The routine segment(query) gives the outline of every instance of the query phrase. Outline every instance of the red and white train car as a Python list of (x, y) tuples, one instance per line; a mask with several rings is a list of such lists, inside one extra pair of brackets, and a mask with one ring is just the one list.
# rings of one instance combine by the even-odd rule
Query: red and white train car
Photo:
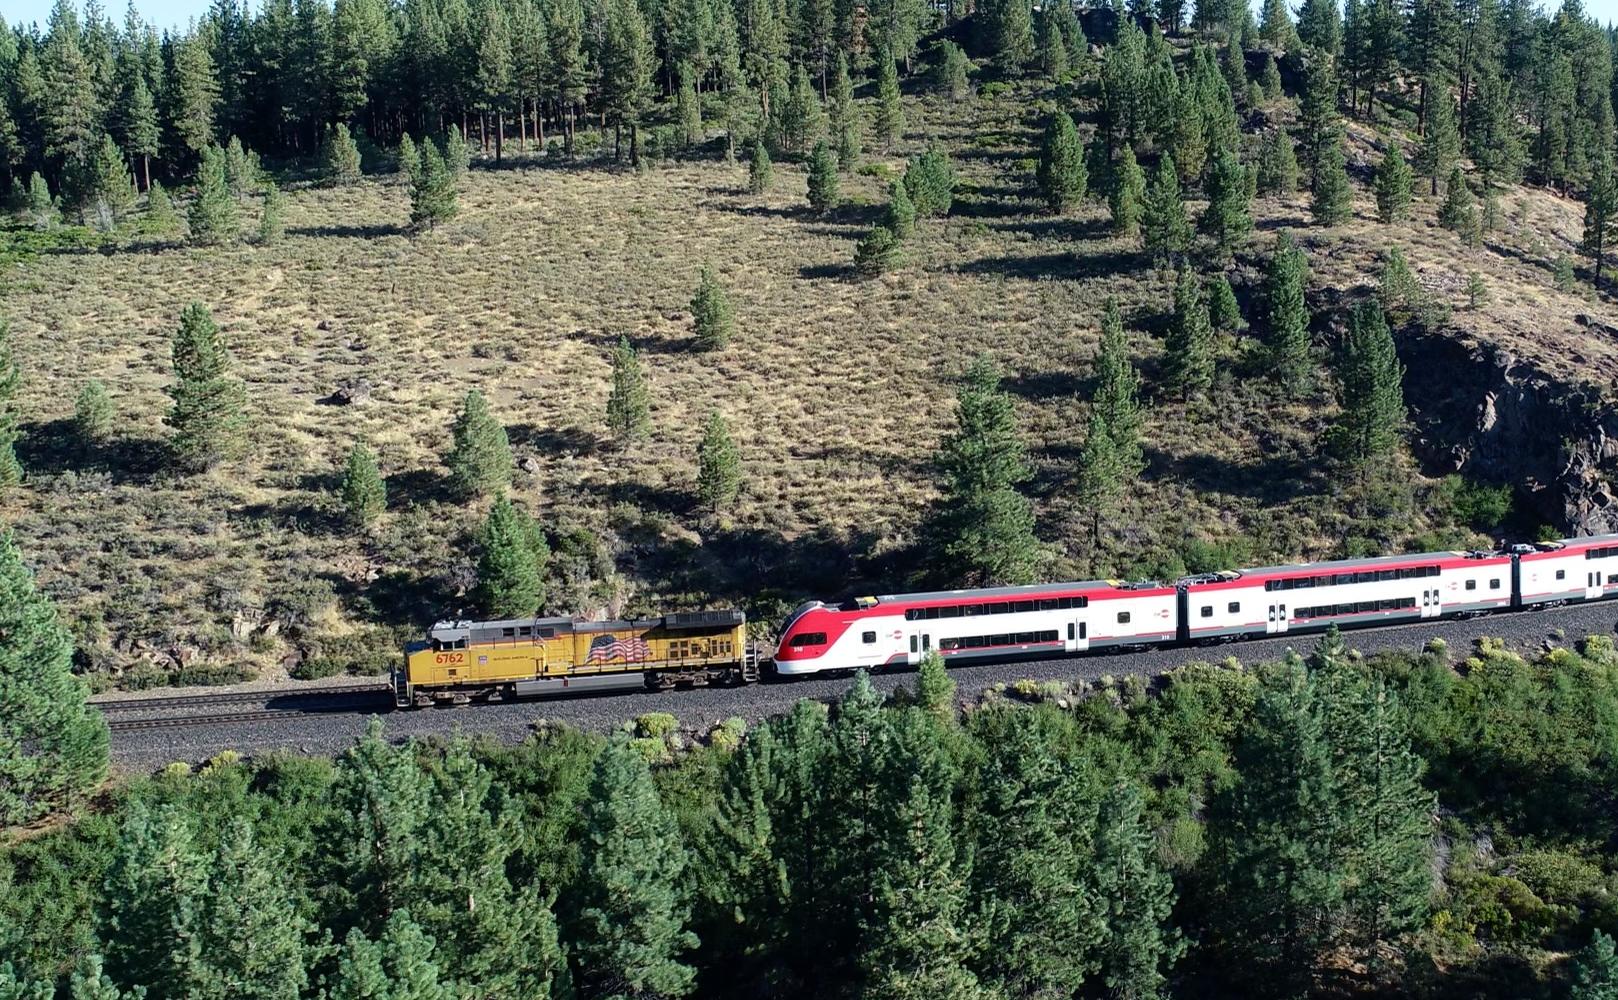
[(1609, 534), (1516, 547), (1518, 568), (1517, 592), (1522, 607), (1544, 606), (1578, 601), (1595, 600), (1618, 595), (1618, 535)]
[(776, 672), (787, 675), (918, 663), (927, 652), (936, 650), (947, 660), (1000, 660), (1078, 652), (1098, 648), (1140, 646), (1176, 641), (1178, 629), (1177, 588), (1161, 583), (1080, 582), (858, 598), (836, 607), (815, 601), (799, 607), (783, 626), (775, 655)]
[(1504, 553), (1439, 552), (1247, 569), (1195, 578), (1184, 583), (1184, 638), (1195, 641), (1229, 640), (1301, 630), (1362, 627), (1450, 615), (1486, 613), (1511, 608), (1513, 599), (1512, 556)]

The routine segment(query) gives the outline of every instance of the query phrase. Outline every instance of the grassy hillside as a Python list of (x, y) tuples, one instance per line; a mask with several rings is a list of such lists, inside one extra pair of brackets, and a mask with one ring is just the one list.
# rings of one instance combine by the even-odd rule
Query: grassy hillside
[[(1155, 272), (1134, 241), (1112, 237), (1104, 203), (1052, 218), (1034, 198), (1032, 161), (1051, 95), (1024, 88), (954, 104), (911, 94), (904, 143), (841, 178), (845, 206), (825, 219), (808, 213), (802, 165), (781, 163), (767, 196), (746, 193), (746, 168), (703, 154), (632, 172), (600, 159), (558, 166), (535, 159), (476, 165), (462, 187), (459, 217), (429, 235), (407, 236), (408, 198), (400, 177), (373, 175), (354, 188), (291, 187), (283, 242), (205, 250), (133, 233), (87, 250), (9, 233), (40, 252), (15, 252), (5, 302), (24, 369), (26, 485), (6, 497), (5, 511), (48, 588), (71, 615), (94, 670), (135, 683), (223, 676), (214, 666), (280, 669), (302, 656), (376, 668), (401, 639), (464, 604), (480, 508), (449, 499), (442, 460), (461, 396), (479, 387), (508, 427), (521, 465), (515, 494), (553, 530), (552, 611), (593, 613), (739, 602), (765, 617), (802, 596), (909, 585), (917, 530), (934, 490), (929, 459), (953, 421), (953, 377), (980, 351), (1000, 361), (1035, 462), (1039, 533), (1050, 545), (1049, 576), (1166, 573), (1246, 560), (1327, 557), (1358, 549), (1464, 543), (1474, 538), (1454, 490), (1405, 468), (1372, 489), (1334, 481), (1316, 452), (1335, 405), (1329, 382), (1301, 403), (1277, 404), (1244, 334), (1227, 342), (1212, 399), (1192, 408), (1152, 398), (1173, 277)], [(1540, 190), (1513, 189), (1501, 200), (1505, 224), (1474, 251), (1434, 223), (1437, 199), (1418, 197), (1409, 223), (1381, 226), (1366, 184), (1388, 138), (1352, 125), (1348, 155), (1356, 186), (1356, 219), (1332, 230), (1311, 227), (1306, 196), (1255, 202), (1256, 229), (1230, 275), (1248, 315), (1275, 232), (1290, 228), (1310, 255), (1321, 359), (1333, 345), (1342, 302), (1373, 290), (1384, 249), (1400, 243), (1452, 336), (1493, 341), (1557, 374), (1604, 382), (1618, 363), (1618, 344), (1590, 335), (1573, 317), (1605, 308), (1552, 285), (1552, 260), (1574, 251), (1580, 207)], [(1118, 296), (1145, 381), (1148, 470), (1098, 549), (1073, 489), (1099, 318), (1105, 295)], [(250, 391), (251, 455), (199, 478), (172, 473), (164, 456), (170, 338), (182, 305), (195, 298), (211, 308)], [(849, 267), (853, 245), (879, 215), (889, 179), (932, 137), (950, 150), (960, 180), (951, 217), (922, 223), (898, 272), (858, 281)], [(642, 350), (652, 396), (652, 439), (620, 452), (606, 440), (607, 348), (623, 333)], [(739, 510), (719, 521), (696, 511), (694, 448), (709, 408), (727, 413), (747, 472)], [(372, 444), (387, 475), (391, 509), (371, 539), (353, 536), (336, 518), (340, 465), (356, 439)], [(714, 266), (736, 309), (738, 336), (719, 354), (691, 352), (690, 298), (703, 263)], [(105, 380), (118, 409), (116, 441), (102, 453), (84, 454), (71, 438), (72, 399), (88, 378)], [(1295, 113), (1286, 99), (1248, 114), (1249, 142)], [(368, 401), (343, 407), (327, 397), (361, 378), (374, 389)], [(1488, 303), (1466, 309), (1468, 271), (1484, 277)]]

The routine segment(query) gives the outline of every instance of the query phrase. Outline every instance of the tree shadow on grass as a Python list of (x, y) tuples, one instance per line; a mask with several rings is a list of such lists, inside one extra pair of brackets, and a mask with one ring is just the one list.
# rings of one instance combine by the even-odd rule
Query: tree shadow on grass
[(1061, 238), (1075, 240), (1096, 240), (1110, 237), (1112, 233), (1111, 220), (1103, 219), (1078, 220), (1060, 217), (1045, 217), (1013, 222), (990, 223), (989, 228), (996, 231), (1026, 233), (1039, 238)]
[(397, 224), (389, 223), (377, 223), (375, 224), (339, 224), (320, 226), (289, 227), (286, 231), (289, 236), (331, 237), (363, 239), (373, 239), (391, 236), (404, 236), (409, 234), (409, 230)]
[(1088, 398), (1094, 391), (1093, 376), (1089, 373), (1055, 370), (1043, 370), (1020, 373), (1002, 381), (1002, 388), (1016, 396), (1035, 402), (1069, 398)]
[(455, 484), (447, 472), (439, 469), (423, 469), (419, 468), (396, 473), (386, 478), (389, 506), (397, 508), (412, 508), (438, 504), (455, 503), (461, 499)]
[(621, 336), (627, 338), (635, 351), (641, 355), (668, 355), (700, 352), (693, 338), (688, 336), (638, 336), (626, 331), (596, 331), (576, 330), (565, 335), (570, 339), (593, 346), (604, 354), (616, 347)]
[(799, 268), (798, 276), (803, 279), (811, 280), (852, 278), (856, 274), (850, 264), (828, 264), (806, 265)]
[(72, 471), (82, 473), (101, 471), (109, 473), (116, 483), (149, 482), (164, 472), (170, 464), (171, 453), (166, 441), (155, 438), (119, 436), (99, 445), (85, 445), (80, 442), (74, 423), (68, 418), (21, 425), (15, 453), (27, 474), (57, 475)]
[(1129, 252), (1079, 255), (1073, 253), (1041, 254), (1015, 257), (1009, 256), (992, 256), (965, 263), (951, 269), (956, 273), (1020, 278), (1033, 280), (1047, 278), (1082, 279), (1113, 277), (1137, 268), (1141, 255)]
[(1228, 456), (1205, 453), (1177, 456), (1148, 445), (1144, 450), (1148, 463), (1147, 479), (1179, 481), (1192, 486), (1200, 493), (1218, 493), (1249, 498), (1270, 505), (1287, 502), (1317, 491), (1325, 479), (1312, 456), (1280, 455), (1261, 458), (1255, 461), (1235, 460)]
[(529, 423), (520, 423), (506, 427), (513, 446), (526, 446), (541, 454), (592, 454), (607, 443), (602, 437), (591, 431), (578, 427), (542, 427)]

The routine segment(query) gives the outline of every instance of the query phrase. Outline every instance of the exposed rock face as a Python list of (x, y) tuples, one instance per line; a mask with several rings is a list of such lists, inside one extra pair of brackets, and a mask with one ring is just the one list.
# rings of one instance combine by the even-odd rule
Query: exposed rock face
[(1556, 378), (1492, 345), (1468, 345), (1443, 336), (1418, 335), (1401, 338), (1400, 353), (1407, 370), (1404, 389), (1411, 410), (1416, 454), (1437, 473), (1460, 471), (1480, 480), (1513, 484), (1533, 512), (1569, 534), (1592, 534), (1618, 531), (1618, 498), (1611, 484), (1618, 479), (1618, 404), (1594, 386)]

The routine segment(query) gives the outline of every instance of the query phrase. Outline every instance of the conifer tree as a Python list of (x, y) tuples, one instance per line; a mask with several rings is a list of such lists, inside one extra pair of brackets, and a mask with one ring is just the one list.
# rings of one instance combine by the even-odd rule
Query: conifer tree
[(10, 322), (0, 318), (0, 486), (15, 486), (24, 479), (24, 471), (16, 454), (15, 446), (19, 436), (16, 397), (22, 383), (21, 372), (12, 346)]
[(1166, 153), (1161, 158), (1147, 189), (1143, 206), (1141, 223), (1144, 249), (1160, 264), (1176, 262), (1190, 247), (1191, 229), (1187, 216), (1174, 159)]
[[(853, 258), (853, 265), (856, 272), (867, 277), (874, 277), (898, 267), (902, 261), (901, 237), (887, 225), (877, 225), (857, 243)], [(902, 191), (904, 187), (900, 184), (896, 187)]]
[(198, 921), (200, 948), (197, 983), (188, 994), (201, 1000), (282, 1000), (297, 997), (306, 985), (304, 924), (294, 907), (280, 859), (256, 843), (252, 826), (244, 817), (233, 818), (222, 835), (208, 871), (208, 895)]
[(1117, 301), (1110, 295), (1104, 305), (1100, 343), (1095, 365), (1095, 391), (1091, 405), (1101, 416), (1117, 454), (1122, 475), (1127, 479), (1138, 475), (1145, 465), (1140, 440), (1142, 422), (1138, 402), (1139, 375), (1129, 357), (1128, 343)]
[(413, 185), (422, 169), (422, 161), (420, 151), (409, 133), (405, 132), (401, 136), (399, 143), (397, 155), (399, 170), (404, 176), (407, 182)]
[(142, 984), (156, 996), (191, 996), (200, 984), (204, 913), (208, 894), (206, 856), (196, 843), (193, 820), (177, 802), (152, 806), (138, 800), (125, 813), (106, 881), (108, 944), (107, 963), (119, 981)]
[(1302, 43), (1328, 56), (1336, 56), (1342, 50), (1342, 26), (1340, 9), (1336, 0), (1304, 0), (1298, 11), (1296, 31)]
[(948, 675), (947, 666), (942, 656), (935, 651), (929, 651), (919, 662), (915, 696), (916, 705), (943, 724), (952, 725), (958, 721), (958, 707), (956, 701), (957, 685)]
[(1118, 162), (1111, 169), (1111, 181), (1108, 192), (1108, 203), (1115, 234), (1125, 237), (1134, 237), (1139, 231), (1146, 193), (1146, 180), (1131, 147), (1126, 143), (1120, 151)]
[(1227, 259), (1233, 254), (1239, 243), (1251, 232), (1253, 224), (1250, 207), (1251, 193), (1249, 173), (1234, 152), (1223, 150), (1215, 154), (1205, 186), (1208, 203), (1199, 221), (1200, 230), (1213, 238), (1220, 257)]
[(1598, 929), (1593, 931), (1590, 943), (1578, 952), (1574, 959), (1570, 979), (1569, 997), (1573, 1000), (1613, 1000), (1618, 997), (1618, 952), (1611, 937)]
[(230, 374), (231, 363), (209, 311), (199, 302), (192, 302), (181, 312), (180, 323), (173, 338), (172, 353), (175, 382), (168, 390), (174, 404), (166, 421), (174, 432), (170, 445), (181, 467), (191, 471), (203, 471), (241, 452), (244, 442), (246, 392), (241, 382)]
[(199, 35), (180, 40), (173, 47), (174, 72), (168, 83), (172, 92), (166, 102), (169, 112), (168, 126), (188, 155), (199, 155), (216, 141), (215, 132), (216, 113), (220, 98), (220, 86), (206, 40)]
[[(1317, 184), (1330, 149), (1340, 145), (1342, 130), (1337, 101), (1338, 83), (1329, 60), (1318, 59), (1311, 62), (1307, 73), (1305, 90), (1300, 100), (1300, 139), (1311, 192)], [(1322, 0), (1327, 4), (1335, 7), (1335, 0)]]
[(1185, 950), (1170, 920), (1175, 898), (1172, 876), (1159, 863), (1152, 830), (1143, 813), (1142, 793), (1134, 781), (1125, 779), (1116, 781), (1101, 804), (1097, 830), (1097, 892), (1104, 908), (1102, 916), (1108, 935), (1102, 943), (1102, 976), (1112, 996), (1122, 998), (1145, 998), (1162, 996), (1167, 971)]
[(361, 178), (360, 157), (358, 149), (346, 124), (339, 122), (326, 132), (323, 149), (323, 164), (327, 179), (334, 185), (347, 186), (357, 183)]
[(48, 230), (54, 226), (59, 218), (57, 205), (43, 176), (35, 171), (30, 179), (27, 197), (26, 217), (34, 229), (42, 231)]
[[(452, 125), (446, 132), (443, 142), (442, 158), (450, 180), (457, 183), (470, 170), (470, 150), (464, 134), (460, 128)], [(427, 162), (427, 155), (424, 148), (423, 153), (424, 170)], [(424, 141), (424, 146), (432, 143)]]
[(699, 496), (705, 508), (715, 513), (726, 513), (733, 505), (740, 491), (742, 476), (739, 454), (730, 436), (727, 422), (717, 410), (710, 410), (704, 424), (703, 435), (698, 447), (697, 487)]
[(192, 241), (205, 246), (235, 241), (238, 233), (237, 206), (230, 193), (225, 173), (224, 152), (217, 145), (204, 148), (196, 176), (197, 192), (188, 212), (188, 221)]
[(1261, 93), (1266, 100), (1272, 101), (1281, 97), (1283, 92), (1283, 85), (1279, 67), (1273, 54), (1266, 51), (1260, 75), (1260, 81)]
[(840, 170), (849, 171), (853, 169), (861, 153), (862, 131), (859, 112), (854, 103), (853, 88), (846, 54), (840, 48), (837, 53), (829, 106), (829, 124), (832, 140), (835, 146)]
[(839, 203), (837, 165), (826, 142), (822, 140), (815, 145), (809, 164), (807, 195), (810, 206), (816, 213), (824, 214), (837, 207)]
[(941, 145), (933, 142), (923, 154), (910, 160), (903, 178), (919, 218), (935, 218), (947, 215), (953, 203), (955, 178), (950, 158)]
[(1461, 144), (1453, 101), (1443, 92), (1430, 98), (1425, 132), (1416, 159), (1416, 168), (1430, 180), (1430, 193), (1435, 197), (1439, 192), (1440, 179), (1448, 176), (1459, 156)]
[(773, 183), (773, 166), (764, 142), (760, 139), (755, 139), (752, 143), (752, 153), (749, 163), (748, 186), (750, 192), (756, 195), (765, 193)]
[(386, 487), (374, 454), (364, 443), (356, 443), (349, 452), (341, 487), (341, 493), (345, 516), (351, 527), (359, 531), (368, 530), (385, 509), (387, 504)]
[(532, 617), (544, 602), (544, 567), (549, 558), (549, 549), (541, 531), (531, 518), (514, 506), (506, 496), (500, 495), (492, 506), (478, 537), (477, 588), (474, 596), (477, 604), (490, 619), (505, 619)]
[(819, 138), (824, 128), (824, 116), (819, 99), (810, 81), (807, 69), (800, 64), (796, 69), (787, 102), (781, 110), (781, 130), (783, 147), (798, 154), (809, 148), (812, 141), (825, 145)]
[(40, 592), (10, 533), (0, 534), (0, 634), (7, 638), (0, 646), (0, 767), (6, 778), (0, 785), (0, 822), (9, 827), (24, 824), (83, 801), (105, 777), (108, 764), (108, 730), (100, 712), (86, 705), (87, 687), (74, 672), (72, 641), (50, 600)]
[(95, 147), (82, 184), (83, 202), (82, 213), (90, 223), (102, 231), (111, 231), (132, 207), (135, 196), (133, 182), (121, 152), (110, 135), (103, 135), (99, 144)]
[(460, 494), (466, 498), (503, 493), (510, 485), (514, 464), (505, 427), (490, 412), (487, 401), (480, 391), (474, 389), (467, 392), (460, 412), (452, 429), (452, 449), (447, 461), (451, 478)]
[(1593, 284), (1600, 289), (1603, 268), (1608, 254), (1618, 237), (1618, 181), (1615, 177), (1611, 154), (1602, 157), (1588, 186), (1585, 198), (1584, 228), (1580, 248), (1583, 253), (1591, 258), (1594, 266)]
[(876, 137), (884, 151), (889, 150), (902, 135), (905, 123), (904, 111), (901, 102), (896, 66), (891, 53), (884, 50), (877, 53), (878, 86), (877, 90)]
[(1210, 321), (1215, 331), (1222, 332), (1234, 332), (1243, 324), (1240, 308), (1228, 279), (1222, 274), (1216, 274), (1206, 282), (1206, 292), (1209, 304)]
[(75, 402), (74, 421), (75, 435), (83, 447), (92, 449), (104, 445), (110, 437), (114, 415), (113, 406), (103, 383), (98, 380), (91, 380), (84, 385)]
[(1383, 223), (1391, 223), (1406, 217), (1411, 197), (1411, 172), (1396, 141), (1390, 143), (1389, 148), (1376, 172), (1375, 189), (1379, 215)]
[(1481, 231), (1472, 194), (1460, 167), (1455, 165), (1451, 171), (1446, 188), (1446, 197), (1438, 213), (1439, 225), (1458, 233), (1466, 244), (1475, 245), (1481, 240)]
[(1090, 519), (1092, 545), (1099, 546), (1104, 526), (1112, 517), (1125, 488), (1125, 474), (1116, 442), (1109, 429), (1104, 415), (1093, 401), (1084, 444), (1079, 457), (1078, 496)]
[(1041, 195), (1052, 212), (1060, 214), (1070, 210), (1081, 202), (1085, 196), (1088, 180), (1082, 147), (1071, 118), (1063, 111), (1057, 110), (1045, 129), (1036, 179)]
[(1164, 346), (1164, 372), (1168, 388), (1184, 400), (1189, 400), (1207, 390), (1213, 382), (1215, 360), (1211, 322), (1199, 283), (1190, 268), (1181, 267), (1174, 293), (1174, 311)]
[(143, 186), (149, 191), (152, 185), (150, 163), (152, 158), (158, 155), (161, 135), (156, 107), (143, 70), (133, 58), (126, 60), (128, 68), (124, 71), (128, 79), (122, 92), (118, 113), (118, 133), (123, 141), (123, 148), (130, 157), (140, 159)]
[(1282, 232), (1269, 262), (1264, 287), (1263, 320), (1271, 374), (1289, 395), (1295, 397), (1309, 390), (1313, 365), (1311, 354), (1310, 314), (1304, 297), (1310, 274), (1307, 256), (1295, 244), (1289, 235)]
[(171, 198), (162, 184), (154, 180), (148, 189), (147, 200), (147, 217), (149, 226), (155, 231), (161, 233), (170, 233), (180, 226), (180, 218)]
[(272, 180), (266, 180), (263, 189), (263, 200), (257, 238), (261, 244), (268, 245), (279, 242), (285, 231), (285, 199), (278, 185)]
[[(142, 1000), (145, 990), (139, 989), (126, 993), (120, 990), (114, 980), (104, 972), (104, 963), (101, 955), (91, 955), (85, 957), (74, 970), (69, 982), (69, 995), (72, 1000)], [(44, 1000), (55, 996), (55, 991), (48, 989), (41, 994)]]
[(1404, 370), (1398, 358), (1393, 340), (1380, 304), (1373, 301), (1359, 305), (1352, 317), (1341, 355), (1338, 377), (1342, 387), (1341, 412), (1331, 436), (1336, 452), (1352, 465), (1360, 466), (1385, 457), (1395, 449), (1402, 435), (1406, 420), (1402, 386)]
[(908, 239), (914, 229), (917, 211), (901, 178), (890, 183), (889, 188), (889, 202), (880, 227), (887, 229), (892, 237), (897, 240)]
[[(453, 217), (457, 209), (456, 200), (455, 175), (433, 141), (423, 140), (421, 151), (421, 167), (411, 182), (411, 219), (413, 227), (431, 230), (439, 223)], [(452, 128), (451, 135), (459, 135)]]
[(980, 586), (1023, 583), (1033, 578), (1038, 551), (1031, 506), (1015, 487), (1030, 476), (1010, 397), (1001, 389), (999, 371), (987, 357), (977, 357), (969, 368), (957, 393), (957, 432), (947, 439), (936, 460), (943, 482), (943, 495), (934, 524), (942, 576)]
[(1163, 155), (1171, 156), (1182, 182), (1193, 181), (1200, 176), (1208, 154), (1208, 116), (1200, 100), (1197, 86), (1187, 78), (1182, 80), (1172, 96), (1170, 105), (1172, 141), (1171, 146)]
[(711, 267), (704, 265), (700, 274), (698, 287), (691, 302), (694, 324), (694, 342), (700, 350), (717, 350), (723, 348), (729, 341), (734, 332), (735, 322), (732, 308), (725, 290), (719, 283)]
[(232, 136), (225, 148), (224, 160), (226, 184), (232, 195), (239, 202), (243, 200), (249, 192), (260, 185), (262, 172), (258, 155), (247, 149), (238, 137)]
[(1347, 174), (1341, 137), (1339, 136), (1322, 152), (1315, 174), (1315, 180), (1311, 190), (1311, 211), (1316, 224), (1324, 226), (1335, 226), (1347, 221), (1352, 217), (1352, 191)]
[(965, 52), (953, 42), (946, 39), (935, 47), (934, 63), (931, 73), (932, 90), (947, 98), (956, 101), (963, 100), (971, 95), (972, 89), (969, 77), (972, 65)]
[(332, 1000), (447, 1000), (456, 995), (442, 979), (435, 957), (435, 944), (413, 920), (407, 908), (389, 915), (379, 940), (371, 942), (358, 927), (351, 928), (337, 956), (336, 969), (328, 996)]
[(1275, 49), (1283, 52), (1294, 48), (1298, 43), (1297, 32), (1292, 20), (1291, 13), (1285, 0), (1266, 0), (1262, 5), (1259, 30), (1259, 37)]
[(638, 353), (625, 336), (621, 336), (611, 353), (611, 388), (607, 404), (607, 424), (614, 438), (621, 445), (645, 438), (650, 431), (649, 397)]
[(1410, 309), (1419, 305), (1422, 295), (1422, 289), (1411, 269), (1401, 247), (1393, 246), (1386, 252), (1379, 279), (1379, 296), (1385, 310), (1391, 313), (1396, 309)]
[(685, 996), (692, 986), (694, 971), (680, 959), (699, 942), (685, 927), (691, 905), (685, 880), (688, 856), (673, 814), (663, 805), (644, 759), (622, 739), (609, 742), (596, 759), (584, 811), (584, 834), (579, 906), (573, 942), (574, 978), (583, 997), (640, 996)]
[(600, 100), (608, 119), (620, 130), (628, 129), (631, 165), (639, 166), (639, 127), (651, 100), (656, 62), (652, 33), (640, 5), (630, 0), (611, 0), (605, 7), (604, 35), (598, 57), (600, 70), (599, 84)]
[(1059, 82), (1066, 78), (1070, 69), (1069, 58), (1064, 37), (1056, 22), (1055, 7), (1042, 10), (1038, 19), (1037, 44), (1039, 70), (1042, 76), (1054, 82)]

